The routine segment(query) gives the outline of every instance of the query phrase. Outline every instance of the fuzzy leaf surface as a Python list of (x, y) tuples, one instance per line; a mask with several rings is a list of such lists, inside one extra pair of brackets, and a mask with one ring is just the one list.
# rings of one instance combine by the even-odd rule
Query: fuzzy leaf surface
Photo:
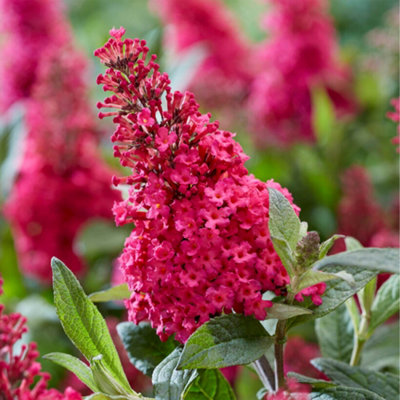
[(352, 286), (355, 284), (354, 279), (352, 275), (344, 271), (340, 271), (336, 273), (323, 272), (323, 271), (308, 270), (301, 276), (299, 284), (297, 287), (297, 293), (304, 289), (314, 285), (322, 282), (326, 282), (330, 280), (340, 278), (344, 280)]
[(174, 400), (181, 399), (186, 388), (197, 376), (197, 370), (176, 370), (182, 350), (183, 349), (177, 348), (155, 367), (152, 377), (152, 382), (154, 387), (155, 399), (158, 400)]
[(234, 393), (229, 383), (218, 369), (211, 369), (209, 370), (200, 370), (197, 377), (188, 387), (183, 397), (184, 400), (235, 400), (236, 398)]
[(63, 353), (54, 352), (52, 353), (46, 354), (43, 358), (50, 360), (59, 365), (65, 368), (73, 373), (89, 388), (94, 392), (98, 390), (98, 388), (93, 378), (92, 372), (90, 367), (77, 358), (71, 355)]
[(356, 267), (363, 269), (379, 272), (400, 273), (400, 256), (399, 249), (385, 248), (361, 248), (361, 249), (343, 252), (330, 256), (328, 256), (314, 263), (312, 269), (317, 270), (324, 269), (325, 271), (330, 272), (329, 267), (342, 266), (342, 269), (347, 270), (348, 267)]
[(275, 319), (284, 320), (300, 315), (308, 314), (312, 314), (311, 310), (303, 307), (288, 305), (280, 303), (273, 303), (272, 307), (268, 308), (267, 315), (267, 319)]
[(129, 298), (131, 293), (130, 292), (127, 284), (121, 284), (102, 291), (95, 292), (89, 295), (89, 299), (93, 302), (98, 302), (117, 301), (124, 300)]
[(324, 357), (330, 358), (348, 363), (350, 360), (353, 347), (354, 329), (350, 315), (345, 304), (343, 304), (332, 312), (316, 321), (315, 329), (316, 331), (321, 352)]
[(281, 192), (275, 189), (269, 188), (269, 229), (274, 248), (278, 254), (290, 275), (293, 269), (294, 252), (300, 235), (300, 221), (290, 203)]
[(148, 322), (143, 322), (137, 325), (131, 322), (124, 322), (117, 325), (117, 331), (123, 343), (131, 362), (138, 370), (151, 377), (155, 367), (171, 353), (176, 348), (177, 344), (171, 337), (163, 343)]
[(64, 330), (67, 335), (74, 344), (86, 358), (90, 362), (93, 357), (97, 357), (99, 354), (103, 355), (104, 364), (119, 383), (129, 392), (131, 389), (124, 372), (117, 352), (108, 330), (107, 326), (101, 314), (92, 302), (88, 299), (79, 282), (70, 270), (59, 260), (53, 256), (52, 261), (54, 300), (58, 315)]
[(397, 374), (399, 370), (400, 348), (399, 344), (400, 330), (399, 322), (397, 320), (396, 322), (379, 326), (371, 337), (366, 343), (362, 352), (361, 359), (361, 365), (375, 370), (381, 370), (387, 367)]
[(230, 314), (214, 318), (204, 324), (191, 335), (185, 345), (183, 351), (179, 364), (179, 369), (186, 369), (203, 368), (207, 369), (228, 367), (228, 366), (248, 364), (261, 357), (274, 341), (258, 320), (251, 316), (246, 316), (239, 314)]
[(400, 312), (400, 275), (392, 275), (389, 279), (385, 281), (378, 291), (376, 296), (373, 302), (371, 310), (371, 318), (369, 328), (369, 332), (372, 333), (378, 326), (384, 322), (389, 318), (396, 313)]
[(333, 387), (325, 388), (318, 391), (317, 392), (313, 391), (310, 396), (310, 400), (373, 400), (388, 400), (368, 390), (362, 389), (357, 389), (352, 387), (338, 386)]
[(399, 377), (391, 374), (378, 372), (362, 367), (352, 367), (345, 363), (335, 360), (323, 358), (318, 358), (311, 361), (312, 364), (319, 370), (324, 373), (336, 384), (354, 388), (368, 390), (386, 399), (394, 399), (398, 398), (400, 394), (399, 389), (400, 381)]
[[(346, 272), (351, 274), (354, 278), (355, 285), (351, 285), (343, 279), (336, 279), (326, 282), (326, 289), (324, 294), (322, 297), (323, 303), (319, 306), (312, 305), (313, 314), (295, 317), (288, 322), (289, 327), (314, 319), (320, 318), (336, 309), (348, 299), (364, 287), (369, 281), (375, 277), (376, 272), (362, 269), (355, 267), (346, 267)], [(337, 273), (343, 270), (343, 266), (337, 266), (335, 267), (329, 267), (329, 273)]]

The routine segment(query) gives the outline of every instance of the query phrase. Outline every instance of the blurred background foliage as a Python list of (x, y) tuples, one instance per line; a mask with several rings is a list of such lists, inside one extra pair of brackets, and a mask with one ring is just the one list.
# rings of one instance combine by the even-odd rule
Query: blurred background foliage
[[(311, 230), (318, 230), (323, 240), (337, 230), (337, 208), (342, 194), (341, 173), (353, 164), (366, 167), (371, 177), (377, 199), (383, 208), (389, 208), (398, 190), (398, 155), (391, 140), (396, 134), (396, 125), (385, 117), (390, 108), (390, 99), (397, 96), (399, 91), (399, 65), (398, 54), (393, 54), (371, 42), (371, 32), (378, 29), (398, 38), (398, 27), (391, 11), (397, 5), (397, 0), (332, 0), (330, 4), (340, 44), (341, 55), (352, 67), (356, 94), (360, 109), (356, 115), (346, 120), (336, 120), (331, 102), (323, 90), (316, 89), (313, 93), (313, 123), (317, 133), (317, 141), (314, 145), (299, 144), (284, 149), (275, 147), (262, 150), (257, 149), (244, 125), (236, 125), (237, 137), (250, 158), (247, 164), (249, 171), (261, 180), (274, 179), (290, 190), (301, 209), (301, 218), (309, 222)], [(146, 39), (152, 53), (158, 53), (161, 69), (171, 73), (172, 82), (185, 82), (185, 76), (197, 62), (195, 53), (180, 67), (171, 65), (162, 46), (163, 26), (144, 0), (65, 0), (66, 9), (78, 44), (90, 61), (90, 86), (94, 114), (96, 102), (103, 98), (103, 94), (95, 84), (97, 75), (104, 68), (93, 58), (93, 50), (103, 45), (111, 27), (125, 26), (128, 37), (138, 37)], [(30, 336), (24, 339), (37, 341), (41, 355), (53, 351), (74, 352), (62, 331), (51, 304), (52, 298), (51, 290), (23, 276), (19, 271), (10, 228), (5, 220), (0, 217), (0, 271), (5, 280), (3, 300), (9, 310), (20, 311), (29, 318)], [(82, 284), (88, 293), (109, 287), (113, 262), (119, 253), (131, 228), (115, 228), (113, 221), (92, 221), (80, 234), (76, 247), (91, 267)], [(18, 164), (23, 134), (20, 112), (16, 110), (12, 120), (2, 121), (0, 130), (1, 202), (6, 199)], [(260, 28), (259, 18), (268, 7), (262, 1), (224, 0), (234, 14), (245, 33), (254, 43), (265, 39), (265, 32)], [(240, 374), (236, 387), (243, 399), (253, 398), (260, 385), (251, 371), (245, 370)], [(104, 131), (103, 152), (105, 159), (117, 167), (108, 138), (113, 130), (111, 121), (102, 121), (101, 126)], [(124, 312), (121, 304), (107, 303), (99, 306), (105, 314), (123, 317)], [(63, 379), (64, 371), (45, 361), (44, 369), (51, 371), (53, 385)], [(299, 327), (295, 332), (308, 340), (315, 340), (313, 325)], [(218, 119), (218, 110), (205, 110), (213, 112), (213, 118)], [(372, 63), (374, 68), (367, 67)]]

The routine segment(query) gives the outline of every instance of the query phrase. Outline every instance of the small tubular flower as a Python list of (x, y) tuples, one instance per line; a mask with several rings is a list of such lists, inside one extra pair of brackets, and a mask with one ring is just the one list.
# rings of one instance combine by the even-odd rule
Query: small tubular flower
[[(272, 180), (265, 183), (248, 174), (244, 164), (247, 158), (231, 132), (220, 130), (217, 122), (210, 122), (210, 114), (202, 114), (191, 92), (172, 92), (167, 74), (160, 72), (153, 55), (146, 63), (148, 49), (142, 40), (121, 39), (125, 29), (111, 31), (112, 38), (94, 53), (108, 68), (105, 74), (98, 77), (105, 90), (115, 92), (98, 106), (107, 107), (110, 103), (115, 110), (112, 114), (117, 127), (112, 137), (116, 156), (120, 159), (121, 164), (131, 169), (131, 175), (118, 180), (131, 185), (128, 199), (116, 206), (116, 220), (118, 224), (134, 222), (135, 228), (127, 239), (119, 262), (132, 293), (131, 298), (126, 303), (130, 319), (136, 323), (148, 318), (163, 340), (175, 332), (177, 340), (184, 342), (198, 327), (212, 316), (233, 311), (263, 319), (266, 315), (266, 309), (273, 304), (262, 299), (262, 292), (270, 290), (283, 295), (289, 278), (278, 256), (274, 251), (268, 230), (268, 186), (279, 190), (292, 202), (290, 193)], [(159, 129), (165, 129), (172, 138), (166, 149), (157, 142)], [(139, 117), (146, 108), (154, 122), (151, 127), (140, 124)], [(292, 205), (298, 214), (299, 208)], [(260, 241), (259, 232), (264, 235)]]

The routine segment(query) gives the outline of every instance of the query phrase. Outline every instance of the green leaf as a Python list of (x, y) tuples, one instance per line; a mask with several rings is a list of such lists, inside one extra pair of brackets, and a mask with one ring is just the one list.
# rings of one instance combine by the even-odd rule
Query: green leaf
[(343, 235), (336, 234), (334, 235), (322, 243), (320, 245), (320, 250), (319, 259), (321, 259), (325, 257), (328, 253), (334, 244), (337, 239), (345, 237)]
[[(371, 279), (375, 277), (376, 272), (365, 270), (355, 267), (349, 267), (345, 270), (354, 277), (355, 285), (353, 286), (349, 285), (349, 283), (341, 279), (330, 280), (326, 284), (326, 289), (322, 298), (323, 302), (322, 305), (318, 306), (312, 305), (313, 314), (295, 317), (288, 321), (288, 327), (294, 326), (315, 319), (320, 318), (334, 310), (365, 286)], [(343, 268), (341, 265), (336, 267), (329, 267), (330, 274), (340, 272)]]
[(269, 231), (276, 251), (280, 257), (283, 263), (288, 270), (289, 274), (291, 274), (293, 267), (294, 252), (300, 235), (300, 221), (289, 202), (282, 193), (275, 189), (269, 188)]
[(131, 322), (124, 322), (117, 325), (117, 330), (127, 352), (131, 362), (135, 367), (146, 375), (151, 376), (155, 367), (173, 351), (178, 344), (170, 337), (167, 341), (163, 342), (160, 339), (153, 328), (147, 322), (143, 322), (137, 325)]
[(369, 315), (375, 295), (377, 279), (376, 277), (368, 283), (357, 295), (359, 300), (362, 312), (366, 315)]
[(358, 330), (360, 323), (360, 312), (357, 304), (354, 297), (350, 297), (350, 298), (346, 300), (345, 304), (352, 321), (354, 331), (358, 334)]
[(336, 386), (335, 384), (329, 381), (324, 380), (320, 379), (317, 379), (293, 372), (288, 372), (287, 376), (295, 378), (297, 382), (311, 385), (314, 388), (324, 388)]
[(251, 316), (246, 316), (239, 314), (230, 314), (214, 318), (204, 324), (191, 335), (185, 345), (183, 351), (178, 367), (180, 369), (209, 368), (221, 368), (229, 366), (247, 364), (252, 362), (261, 357), (273, 342), (273, 340), (262, 326), (260, 322)]
[(310, 400), (373, 400), (388, 400), (368, 390), (362, 389), (357, 389), (352, 387), (338, 386), (333, 386), (335, 387), (324, 388), (318, 391), (313, 391), (310, 396)]
[(49, 360), (50, 360), (74, 373), (84, 384), (94, 392), (98, 390), (98, 388), (93, 378), (92, 372), (90, 367), (77, 358), (68, 354), (53, 352), (42, 357)]
[(89, 295), (89, 299), (93, 302), (100, 302), (115, 301), (128, 299), (130, 296), (131, 292), (130, 292), (127, 284), (121, 284), (102, 291), (95, 292)]
[(350, 236), (346, 236), (344, 240), (345, 240), (345, 243), (347, 251), (357, 250), (363, 248), (362, 244), (356, 239)]
[(284, 320), (300, 315), (308, 314), (312, 314), (312, 311), (306, 308), (302, 307), (289, 305), (278, 303), (274, 303), (271, 307), (267, 309), (267, 319), (275, 319)]
[(354, 388), (357, 389), (365, 389), (377, 394), (385, 399), (397, 399), (400, 394), (399, 389), (400, 381), (399, 377), (391, 374), (386, 374), (378, 372), (362, 367), (355, 367), (339, 361), (323, 358), (318, 358), (311, 361), (312, 364), (319, 370), (324, 373), (336, 384)]
[(371, 334), (378, 326), (384, 322), (394, 314), (399, 312), (400, 308), (400, 275), (392, 275), (380, 288), (373, 302), (371, 310), (371, 318), (369, 328), (369, 334)]
[(399, 339), (400, 335), (399, 322), (397, 321), (390, 324), (385, 324), (377, 328), (374, 333), (364, 346), (361, 356), (361, 365), (376, 370), (389, 369), (396, 373), (399, 373), (399, 360), (400, 356)]
[(86, 358), (90, 362), (92, 358), (101, 354), (103, 357), (104, 365), (108, 368), (110, 372), (127, 391), (132, 391), (121, 365), (118, 354), (110, 335), (106, 324), (100, 313), (91, 301), (87, 297), (80, 284), (71, 271), (57, 258), (53, 257), (51, 264), (53, 271), (53, 280), (54, 300), (58, 315), (65, 332), (70, 339)]
[(184, 400), (235, 400), (236, 398), (232, 389), (229, 383), (218, 369), (212, 369), (210, 370), (200, 370), (196, 379), (188, 387), (183, 397)]
[(329, 314), (317, 320), (315, 327), (322, 356), (349, 363), (353, 347), (354, 331), (352, 322), (346, 306), (343, 303), (342, 305)]
[(197, 376), (197, 371), (189, 370), (181, 371), (176, 368), (178, 364), (182, 351), (183, 350), (177, 347), (173, 352), (168, 355), (154, 370), (152, 377), (152, 382), (154, 387), (155, 399), (158, 400), (175, 400), (180, 399), (185, 389)]
[(348, 251), (325, 257), (313, 264), (313, 269), (316, 270), (323, 268), (328, 272), (332, 272), (326, 268), (340, 266), (347, 271), (347, 267), (356, 267), (378, 272), (382, 272), (399, 273), (400, 258), (399, 255), (399, 249), (385, 248), (386, 249), (378, 248), (364, 248), (356, 250)]
[(344, 271), (340, 271), (336, 273), (331, 273), (320, 271), (311, 270), (307, 270), (304, 274), (301, 275), (297, 289), (297, 293), (306, 288), (322, 282), (324, 282), (335, 279), (340, 278), (344, 280), (352, 286), (354, 285), (354, 279), (352, 275)]

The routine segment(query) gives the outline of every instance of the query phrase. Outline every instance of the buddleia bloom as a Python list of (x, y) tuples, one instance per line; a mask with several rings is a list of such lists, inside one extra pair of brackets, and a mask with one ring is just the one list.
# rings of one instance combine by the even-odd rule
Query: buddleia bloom
[(270, 0), (272, 11), (268, 13), (265, 22), (270, 35), (259, 47), (255, 60), (264, 69), (253, 81), (248, 102), (248, 106), (254, 128), (260, 145), (268, 143), (289, 144), (295, 141), (315, 141), (315, 135), (312, 123), (312, 101), (311, 92), (314, 87), (323, 88), (329, 96), (338, 115), (354, 112), (356, 107), (350, 91), (350, 78), (348, 68), (339, 61), (334, 26), (328, 15), (326, 0)]
[[(47, 383), (50, 378), (50, 374), (41, 371), (41, 366), (37, 359), (39, 356), (36, 343), (32, 342), (19, 347), (15, 345), (27, 331), (26, 322), (26, 318), (19, 313), (7, 314), (4, 313), (4, 305), (0, 303), (0, 399), (6, 400), (82, 400), (81, 395), (69, 387), (62, 393), (54, 389), (47, 389)], [(0, 276), (0, 295), (2, 292), (2, 281)]]
[[(87, 90), (83, 74), (86, 67), (86, 62), (82, 55), (74, 48), (70, 32), (61, 14), (53, 19), (46, 17), (47, 13), (53, 14), (56, 10), (61, 11), (52, 2), (41, 0), (39, 9), (34, 13), (43, 13), (41, 19), (49, 24), (56, 24), (61, 21), (59, 28), (44, 27), (44, 32), (59, 32), (62, 28), (62, 33), (44, 36), (42, 45), (46, 48), (33, 56), (35, 67), (34, 80), (24, 101), (26, 138), (21, 148), (22, 158), (15, 183), (4, 208), (4, 213), (11, 225), (20, 266), (26, 274), (37, 279), (46, 284), (51, 284), (50, 259), (54, 256), (61, 258), (76, 274), (83, 274), (86, 265), (76, 252), (74, 244), (76, 238), (85, 223), (94, 217), (112, 218), (111, 208), (114, 201), (120, 199), (119, 193), (111, 188), (110, 182), (112, 173), (102, 160), (97, 149), (100, 136), (88, 101)], [(39, 29), (24, 11), (20, 1), (13, 0), (8, 3), (9, 13), (13, 10), (21, 25), (33, 23), (35, 29)], [(35, 31), (37, 35), (27, 36), (25, 40), (28, 44), (40, 34)]]
[(4, 111), (17, 101), (29, 97), (35, 80), (39, 63), (46, 50), (49, 43), (61, 44), (65, 42), (69, 35), (66, 23), (62, 16), (60, 1), (42, 0), (0, 0), (1, 33), (6, 40), (1, 44), (0, 79), (2, 89), (0, 93), (0, 111)]
[[(128, 199), (113, 206), (117, 225), (134, 223), (135, 227), (127, 239), (119, 261), (132, 295), (126, 303), (130, 319), (137, 323), (148, 318), (162, 339), (174, 333), (179, 341), (184, 342), (192, 332), (211, 317), (223, 313), (237, 312), (263, 319), (271, 302), (262, 300), (262, 293), (268, 289), (282, 295), (289, 280), (287, 273), (273, 248), (268, 229), (268, 186), (280, 190), (291, 203), (291, 194), (272, 180), (265, 183), (248, 174), (244, 164), (247, 158), (231, 132), (220, 130), (217, 122), (210, 122), (210, 114), (201, 114), (193, 95), (170, 90), (168, 75), (160, 72), (154, 55), (147, 61), (148, 50), (143, 40), (122, 39), (124, 28), (111, 30), (112, 39), (94, 53), (109, 69), (97, 78), (104, 90), (114, 92), (97, 106), (115, 110), (99, 114), (100, 118), (113, 116), (117, 127), (112, 137), (115, 147), (115, 156), (119, 158), (122, 165), (130, 168), (131, 172), (128, 176), (114, 179), (115, 184), (123, 183), (130, 186)], [(298, 214), (299, 208), (292, 205)]]
[(204, 56), (193, 74), (193, 78), (189, 82), (189, 89), (194, 92), (201, 103), (211, 107), (223, 107), (228, 104), (230, 108), (238, 102), (242, 100), (253, 77), (254, 65), (242, 61), (251, 57), (253, 46), (244, 36), (234, 18), (221, 0), (151, 0), (152, 7), (166, 24), (165, 37), (166, 48), (172, 49), (172, 56), (181, 57), (197, 48), (204, 52)]

